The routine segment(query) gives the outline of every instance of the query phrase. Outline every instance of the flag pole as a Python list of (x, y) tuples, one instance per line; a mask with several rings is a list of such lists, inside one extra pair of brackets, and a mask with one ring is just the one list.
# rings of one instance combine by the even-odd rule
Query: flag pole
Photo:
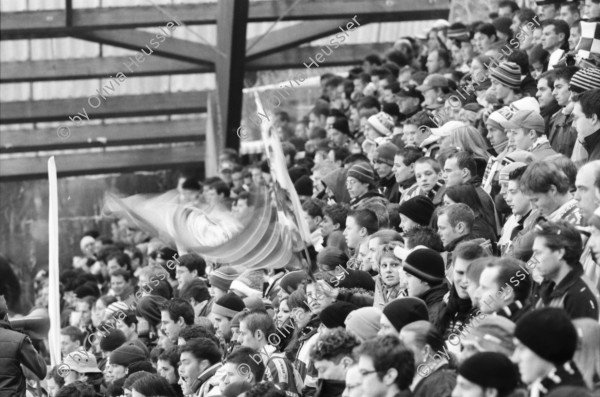
[(48, 259), (49, 267), (49, 308), (50, 328), (48, 338), (51, 363), (53, 367), (57, 365), (61, 362), (60, 347), (60, 302), (59, 279), (59, 248), (58, 205), (57, 173), (54, 155), (48, 159), (49, 202), (48, 236), (49, 246), (49, 255)]

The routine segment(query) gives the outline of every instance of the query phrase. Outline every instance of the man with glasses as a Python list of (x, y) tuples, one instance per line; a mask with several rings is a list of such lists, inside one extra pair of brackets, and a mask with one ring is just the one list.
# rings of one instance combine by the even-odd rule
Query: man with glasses
[(362, 386), (362, 397), (391, 397), (403, 395), (408, 392), (415, 373), (414, 354), (402, 344), (397, 336), (385, 335), (365, 342), (355, 349), (355, 354), (358, 358), (358, 369)]

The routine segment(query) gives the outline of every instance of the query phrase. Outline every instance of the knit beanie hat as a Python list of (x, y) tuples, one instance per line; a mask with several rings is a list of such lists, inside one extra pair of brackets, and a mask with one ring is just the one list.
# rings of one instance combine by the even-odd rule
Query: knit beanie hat
[(299, 270), (288, 273), (281, 278), (279, 282), (279, 287), (283, 290), (290, 294), (297, 289), (302, 282), (308, 278), (308, 274), (303, 270)]
[(238, 296), (233, 293), (228, 293), (216, 301), (213, 305), (212, 309), (212, 313), (218, 314), (228, 318), (232, 318), (238, 313), (244, 310), (245, 306), (243, 300)]
[(524, 345), (540, 357), (558, 366), (559, 366), (572, 359), (576, 350), (578, 337), (576, 329), (566, 312), (562, 309), (549, 307), (535, 310), (526, 314), (516, 324), (514, 336)]
[(494, 128), (502, 131), (505, 129), (505, 125), (507, 121), (506, 117), (500, 112), (499, 111), (495, 111), (490, 114), (488, 118), (485, 122), (486, 126)]
[(237, 277), (231, 284), (229, 289), (232, 291), (236, 291), (242, 294), (247, 297), (250, 296), (255, 296), (262, 297), (263, 293), (264, 276), (264, 272), (260, 270), (247, 270)]
[(406, 258), (404, 262), (403, 270), (407, 273), (422, 280), (434, 285), (442, 283), (445, 278), (445, 267), (443, 257), (437, 252), (428, 248), (423, 248), (412, 251)]
[(346, 177), (352, 177), (362, 183), (374, 184), (374, 178), (375, 178), (373, 170), (370, 164), (363, 162), (359, 162), (351, 167), (348, 172)]
[(100, 337), (99, 342), (100, 349), (105, 352), (111, 352), (123, 345), (127, 340), (125, 334), (120, 330), (115, 328), (111, 328), (108, 332), (101, 332), (105, 335)]
[(405, 201), (399, 206), (398, 211), (399, 213), (404, 215), (415, 222), (423, 226), (428, 226), (435, 209), (435, 206), (429, 197), (419, 195)]
[(469, 381), (483, 388), (496, 388), (500, 394), (514, 390), (520, 382), (520, 375), (518, 369), (507, 356), (501, 353), (493, 352), (481, 352), (473, 355), (460, 364), (458, 374)]
[(117, 315), (121, 312), (125, 313), (126, 312), (130, 310), (130, 308), (125, 302), (121, 301), (118, 301), (111, 304), (105, 309), (105, 313), (107, 317), (111, 317)]
[(312, 196), (313, 192), (313, 184), (312, 180), (309, 176), (305, 175), (299, 178), (294, 184), (296, 191), (299, 196)]
[(153, 366), (151, 362), (147, 360), (142, 360), (144, 361), (137, 361), (133, 363), (128, 366), (128, 376), (129, 376), (134, 373), (138, 372), (142, 372), (156, 373), (156, 369)]
[(323, 265), (328, 266), (331, 268), (335, 268), (339, 266), (346, 269), (346, 265), (349, 259), (346, 253), (338, 248), (334, 247), (326, 247), (320, 251), (317, 256), (317, 263)]
[(95, 243), (95, 239), (93, 237), (89, 236), (84, 236), (80, 241), (80, 250), (81, 248), (82, 252), (86, 245), (87, 245), (91, 243)]
[(109, 359), (111, 364), (121, 365), (127, 367), (131, 364), (138, 361), (142, 361), (146, 360), (146, 356), (143, 350), (136, 346), (128, 345), (130, 346), (122, 346), (113, 351), (110, 355)]
[(586, 68), (578, 71), (573, 75), (570, 81), (569, 86), (569, 90), (579, 94), (587, 90), (600, 89), (600, 69), (596, 68)]
[(425, 302), (420, 299), (412, 297), (407, 297), (390, 301), (383, 309), (383, 314), (399, 333), (404, 326), (413, 322), (422, 320), (429, 321), (429, 314)]
[(515, 89), (520, 88), (521, 82), (521, 74), (520, 67), (516, 63), (512, 62), (502, 62), (496, 67), (491, 70), (490, 76), (494, 78), (507, 87)]
[(380, 309), (373, 307), (363, 307), (349, 313), (345, 321), (346, 329), (349, 332), (353, 334), (363, 341), (365, 341), (376, 337), (380, 327), (380, 318), (382, 313)]
[(323, 309), (319, 315), (319, 317), (324, 326), (330, 329), (345, 326), (345, 321), (349, 314), (350, 313), (358, 309), (359, 307), (349, 302), (341, 301), (337, 301)]
[(229, 291), (231, 283), (239, 276), (239, 272), (234, 268), (230, 266), (224, 266), (212, 271), (208, 278), (211, 285), (225, 292)]
[(391, 143), (384, 143), (377, 147), (375, 156), (374, 160), (384, 163), (392, 167), (394, 162), (394, 157), (398, 154), (399, 150), (397, 146)]
[(394, 126), (394, 122), (392, 116), (384, 112), (380, 112), (376, 114), (369, 117), (367, 121), (370, 126), (378, 133), (383, 136), (388, 136), (392, 135), (393, 130)]
[(513, 338), (515, 328), (515, 324), (510, 320), (501, 316), (487, 316), (484, 318), (474, 320), (468, 334), (462, 335), (462, 341), (460, 335), (451, 335), (448, 341), (450, 344), (457, 345), (461, 342), (465, 346), (473, 346), (479, 351), (494, 351), (508, 356), (512, 355), (515, 349)]
[(136, 314), (145, 319), (149, 322), (151, 326), (156, 326), (160, 324), (161, 318), (161, 308), (163, 304), (168, 300), (160, 296), (154, 295), (149, 295), (141, 299), (136, 307)]

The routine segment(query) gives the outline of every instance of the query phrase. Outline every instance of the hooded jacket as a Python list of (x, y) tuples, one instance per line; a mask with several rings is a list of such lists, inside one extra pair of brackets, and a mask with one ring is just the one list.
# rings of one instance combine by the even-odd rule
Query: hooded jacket
[(345, 185), (346, 180), (347, 172), (348, 171), (343, 168), (333, 171), (325, 176), (322, 180), (326, 187), (330, 189), (334, 196), (334, 198), (337, 203), (349, 203), (351, 199)]

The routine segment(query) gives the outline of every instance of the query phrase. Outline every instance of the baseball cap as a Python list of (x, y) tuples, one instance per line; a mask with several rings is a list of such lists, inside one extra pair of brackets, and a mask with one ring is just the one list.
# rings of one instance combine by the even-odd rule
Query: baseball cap
[(440, 137), (445, 137), (449, 136), (454, 129), (461, 127), (468, 125), (467, 124), (461, 121), (452, 120), (445, 123), (445, 124), (438, 128), (432, 128), (431, 130), (432, 134), (437, 136)]
[(506, 128), (523, 128), (527, 130), (533, 129), (537, 132), (541, 133), (545, 132), (545, 123), (543, 117), (539, 114), (531, 110), (521, 110), (508, 115), (507, 119)]
[(434, 88), (439, 88), (448, 87), (449, 83), (447, 78), (440, 74), (431, 74), (425, 78), (422, 85), (416, 87), (417, 90), (422, 92)]
[(86, 373), (103, 373), (98, 367), (96, 359), (94, 355), (83, 351), (75, 351), (68, 354), (63, 360), (63, 364), (68, 366), (69, 369), (83, 374)]

